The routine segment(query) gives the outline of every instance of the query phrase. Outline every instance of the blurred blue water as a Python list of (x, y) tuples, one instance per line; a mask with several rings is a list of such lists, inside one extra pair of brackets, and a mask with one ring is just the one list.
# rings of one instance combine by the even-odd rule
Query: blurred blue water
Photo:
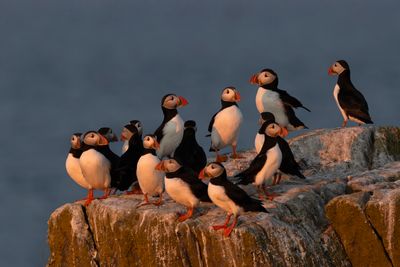
[(353, 82), (364, 94), (369, 104), (373, 119), (378, 125), (399, 124), (400, 72), (399, 56), (400, 32), (399, 3), (395, 1), (336, 1), (332, 2), (310, 1), (217, 1), (137, 1), (75, 0), (63, 1), (26, 0), (22, 1), (0, 1), (0, 118), (2, 127), (0, 157), (0, 198), (2, 205), (0, 220), (0, 266), (43, 266), (48, 256), (46, 240), (46, 222), (52, 210), (64, 203), (81, 197), (86, 193), (67, 177), (64, 167), (70, 133), (84, 131), (108, 125), (119, 131), (122, 125), (132, 119), (142, 119), (146, 132), (153, 132), (162, 119), (159, 103), (164, 93), (175, 92), (186, 97), (191, 103), (180, 111), (184, 119), (195, 119), (198, 124), (198, 136), (201, 144), (208, 148), (208, 141), (205, 137), (209, 119), (219, 107), (219, 94), (223, 87), (230, 85), (236, 86), (242, 95), (241, 106), (245, 119), (239, 145), (243, 149), (252, 147), (258, 119), (254, 102), (256, 89), (247, 82), (251, 74), (265, 67), (274, 68), (280, 76), (280, 86), (299, 98), (313, 112), (298, 111), (299, 117), (311, 128), (340, 126), (341, 118), (332, 96), (335, 79), (327, 76), (327, 67), (337, 59), (347, 59), (352, 69)]

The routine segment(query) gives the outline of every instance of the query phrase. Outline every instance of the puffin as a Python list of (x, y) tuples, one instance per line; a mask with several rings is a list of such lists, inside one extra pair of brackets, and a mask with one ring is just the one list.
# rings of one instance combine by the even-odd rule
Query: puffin
[[(280, 149), (282, 153), (282, 161), (279, 170), (281, 172), (277, 172), (271, 185), (279, 184), (281, 177), (282, 173), (289, 175), (293, 175), (298, 177), (302, 179), (306, 179), (306, 177), (301, 173), (301, 169), (295, 159), (292, 151), (288, 143), (285, 139), (280, 136), (277, 136), (277, 141)], [(264, 135), (257, 132), (255, 140), (255, 145), (256, 151), (258, 154), (261, 150), (264, 141)], [(260, 114), (262, 123), (268, 121), (275, 122), (275, 118), (273, 114), (269, 112), (264, 112)]]
[[(159, 171), (154, 168), (160, 163), (160, 159), (157, 156), (156, 151), (160, 146), (155, 135), (146, 135), (143, 139), (143, 144), (144, 150), (143, 154), (139, 159), (137, 165), (136, 173), (139, 185), (144, 195), (144, 202), (138, 205), (138, 207), (145, 205), (152, 204), (158, 206), (162, 204), (162, 196), (164, 189), (163, 183), (164, 173)], [(158, 195), (159, 199), (154, 202), (149, 202), (148, 195), (153, 196)]]
[(83, 176), (90, 186), (87, 199), (84, 206), (88, 206), (94, 198), (93, 194), (93, 190), (104, 190), (104, 195), (100, 199), (104, 199), (108, 197), (110, 193), (111, 179), (111, 162), (107, 158), (102, 152), (104, 150), (100, 147), (108, 145), (108, 140), (102, 135), (95, 131), (89, 131), (84, 134), (83, 139), (82, 153), (79, 159), (79, 163)]
[[(251, 211), (258, 212), (268, 212), (262, 205), (261, 201), (250, 197), (245, 191), (228, 180), (226, 171), (223, 165), (218, 162), (211, 162), (200, 172), (199, 179), (210, 179), (208, 186), (208, 194), (213, 203), (227, 212), (227, 217), (225, 223), (222, 225), (213, 225), (214, 230), (224, 229), (224, 236), (228, 237), (237, 223), (239, 216), (245, 212)], [(229, 222), (232, 215), (235, 217), (232, 223), (228, 228)]]
[(177, 108), (185, 106), (189, 103), (184, 97), (173, 94), (167, 94), (162, 98), (161, 102), (161, 106), (164, 117), (161, 124), (154, 133), (160, 145), (157, 151), (158, 158), (162, 158), (168, 156), (173, 156), (174, 151), (179, 145), (183, 137), (184, 123), (182, 119), (178, 113)]
[(188, 211), (184, 214), (179, 214), (178, 220), (182, 222), (192, 217), (195, 208), (202, 202), (211, 202), (207, 190), (207, 185), (198, 179), (198, 175), (191, 169), (184, 166), (182, 161), (175, 156), (175, 158), (167, 159), (160, 162), (156, 167), (156, 169), (165, 173), (165, 189), (169, 196), (176, 202), (186, 207)]
[(264, 142), (262, 147), (260, 151), (257, 155), (252, 161), (247, 169), (235, 175), (239, 180), (237, 184), (241, 184), (246, 185), (252, 183), (258, 187), (258, 189), (263, 189), (265, 195), (271, 200), (273, 199), (274, 195), (268, 193), (265, 188), (264, 182), (269, 179), (273, 178), (276, 173), (280, 167), (282, 162), (282, 152), (280, 148), (278, 143), (277, 138), (281, 131), (281, 127), (273, 120), (268, 120), (264, 122), (259, 130), (259, 133), (264, 135)]
[[(129, 125), (132, 125), (136, 127), (138, 131), (139, 137), (142, 138), (143, 131), (143, 127), (141, 122), (138, 120), (131, 120), (129, 123)], [(122, 148), (122, 154), (126, 152), (128, 150), (129, 146), (129, 138), (123, 138), (123, 137), (125, 133), (125, 127), (124, 127), (121, 134), (121, 141), (123, 141), (124, 142)], [(128, 132), (130, 131), (128, 130), (127, 130)], [(127, 133), (128, 135), (130, 134), (128, 133)]]
[(66, 170), (68, 175), (80, 186), (89, 191), (90, 185), (85, 179), (83, 175), (79, 164), (79, 160), (83, 151), (82, 150), (81, 137), (82, 133), (73, 133), (70, 139), (71, 146), (65, 163)]
[(372, 124), (373, 122), (370, 116), (369, 112), (369, 108), (367, 103), (364, 97), (361, 92), (356, 89), (353, 84), (350, 77), (350, 68), (348, 63), (344, 60), (338, 60), (329, 67), (328, 72), (329, 75), (338, 75), (338, 79), (333, 91), (333, 95), (339, 109), (343, 117), (342, 127), (346, 127), (348, 120), (356, 122), (359, 126), (363, 124)]
[(140, 129), (136, 125), (138, 124), (129, 124), (125, 125), (121, 134), (121, 141), (128, 141), (128, 149), (121, 156), (116, 169), (117, 174), (116, 189), (122, 191), (126, 191), (126, 194), (131, 194), (136, 193), (141, 191), (138, 185), (134, 186), (131, 191), (127, 191), (137, 180), (136, 172), (137, 168), (137, 164), (139, 159), (142, 155), (144, 151), (142, 138), (141, 137)]
[(184, 129), (183, 138), (181, 142), (175, 151), (174, 156), (181, 159), (182, 165), (186, 167), (190, 168), (195, 171), (198, 175), (201, 170), (205, 167), (207, 163), (207, 159), (206, 154), (203, 149), (198, 143), (196, 139), (196, 130), (197, 132), (196, 122), (192, 120), (189, 120), (184, 123)]
[(118, 179), (118, 174), (116, 170), (116, 167), (117, 169), (119, 163), (120, 157), (112, 151), (109, 145), (109, 143), (118, 141), (118, 137), (117, 136), (110, 127), (102, 127), (98, 129), (97, 133), (101, 134), (104, 137), (108, 140), (108, 143), (105, 145), (98, 146), (97, 149), (100, 152), (109, 160), (111, 164), (111, 168), (110, 172), (111, 176), (111, 188), (114, 188), (114, 191), (116, 191), (116, 182)]
[(242, 114), (238, 106), (237, 102), (239, 102), (241, 98), (239, 93), (235, 87), (231, 86), (223, 89), (221, 96), (221, 107), (219, 111), (213, 115), (208, 127), (208, 131), (211, 133), (207, 136), (211, 136), (211, 145), (209, 151), (213, 151), (216, 152), (216, 161), (223, 162), (227, 160), (227, 156), (219, 155), (219, 150), (227, 146), (232, 146), (232, 158), (237, 158), (241, 157), (237, 154), (236, 150), (239, 131), (243, 118)]
[(310, 112), (310, 110), (304, 106), (300, 101), (283, 90), (278, 89), (278, 82), (279, 82), (277, 73), (271, 69), (264, 69), (253, 75), (250, 80), (250, 83), (259, 85), (255, 100), (257, 109), (259, 113), (266, 112), (270, 112), (274, 114), (277, 122), (282, 128), (282, 138), (288, 135), (289, 131), (293, 131), (308, 128), (301, 120), (297, 118), (293, 108), (302, 108)]

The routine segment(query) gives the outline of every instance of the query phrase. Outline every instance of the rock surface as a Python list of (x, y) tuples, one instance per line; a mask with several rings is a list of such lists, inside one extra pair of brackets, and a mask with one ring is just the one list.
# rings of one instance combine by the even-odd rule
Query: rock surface
[[(88, 208), (83, 208), (81, 203), (65, 204), (50, 215), (48, 236), (51, 253), (47, 266), (335, 266), (370, 266), (378, 260), (380, 265), (374, 266), (399, 266), (399, 221), (400, 191), (399, 187), (400, 171), (400, 152), (400, 129), (393, 127), (354, 127), (345, 129), (315, 130), (293, 139), (290, 143), (296, 158), (305, 169), (306, 181), (294, 178), (284, 180), (271, 190), (282, 194), (273, 201), (266, 201), (265, 206), (269, 213), (248, 213), (240, 217), (238, 225), (227, 239), (219, 232), (214, 231), (211, 226), (224, 222), (225, 212), (211, 204), (202, 204), (192, 219), (181, 223), (176, 221), (178, 212), (183, 212), (184, 208), (166, 197), (165, 204), (159, 207), (149, 206), (135, 208), (142, 201), (141, 196), (114, 196), (103, 201), (96, 200)], [(246, 167), (254, 155), (253, 151), (242, 152), (244, 159), (230, 160), (225, 165), (230, 176)], [(254, 195), (254, 188), (250, 185), (243, 188)]]

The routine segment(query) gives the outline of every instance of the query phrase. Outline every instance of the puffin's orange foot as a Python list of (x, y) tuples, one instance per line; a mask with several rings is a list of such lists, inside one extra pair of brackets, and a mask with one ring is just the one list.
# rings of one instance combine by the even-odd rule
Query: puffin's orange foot
[(342, 128), (346, 127), (347, 123), (347, 121), (343, 121), (342, 125), (341, 126)]
[(90, 205), (93, 200), (93, 198), (87, 198), (84, 204), (85, 207), (86, 205), (86, 207)]
[(234, 154), (232, 154), (231, 157), (233, 159), (240, 159), (245, 158), (237, 153)]
[(227, 161), (228, 157), (225, 155), (218, 155), (216, 158), (216, 162), (220, 162), (219, 163)]
[(226, 229), (228, 227), (225, 225), (216, 225), (212, 226), (214, 230)]
[(128, 191), (125, 192), (126, 195), (139, 194), (143, 194), (142, 190), (139, 188), (132, 188), (132, 190)]
[(229, 237), (233, 229), (233, 226), (232, 228), (230, 227), (231, 228), (226, 228), (224, 231), (224, 235), (225, 237)]
[(275, 197), (277, 197), (281, 195), (277, 193), (265, 193), (267, 199), (271, 201), (273, 201)]

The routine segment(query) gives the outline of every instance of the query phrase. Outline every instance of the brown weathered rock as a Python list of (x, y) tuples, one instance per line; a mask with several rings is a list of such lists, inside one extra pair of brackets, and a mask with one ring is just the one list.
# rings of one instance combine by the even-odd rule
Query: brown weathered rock
[(372, 228), (364, 212), (364, 208), (370, 197), (369, 192), (361, 192), (348, 195), (340, 196), (330, 201), (326, 207), (326, 215), (332, 223), (333, 227), (340, 237), (342, 243), (354, 267), (366, 267), (370, 266), (373, 267), (378, 266), (383, 267), (388, 266), (388, 267), (392, 266), (390, 261), (382, 244), (378, 237)]
[(400, 199), (400, 186), (396, 189), (392, 190), (376, 190), (368, 203), (366, 207), (366, 213), (370, 222), (378, 235), (383, 241), (384, 246), (392, 262), (393, 266), (398, 267), (400, 266)]

